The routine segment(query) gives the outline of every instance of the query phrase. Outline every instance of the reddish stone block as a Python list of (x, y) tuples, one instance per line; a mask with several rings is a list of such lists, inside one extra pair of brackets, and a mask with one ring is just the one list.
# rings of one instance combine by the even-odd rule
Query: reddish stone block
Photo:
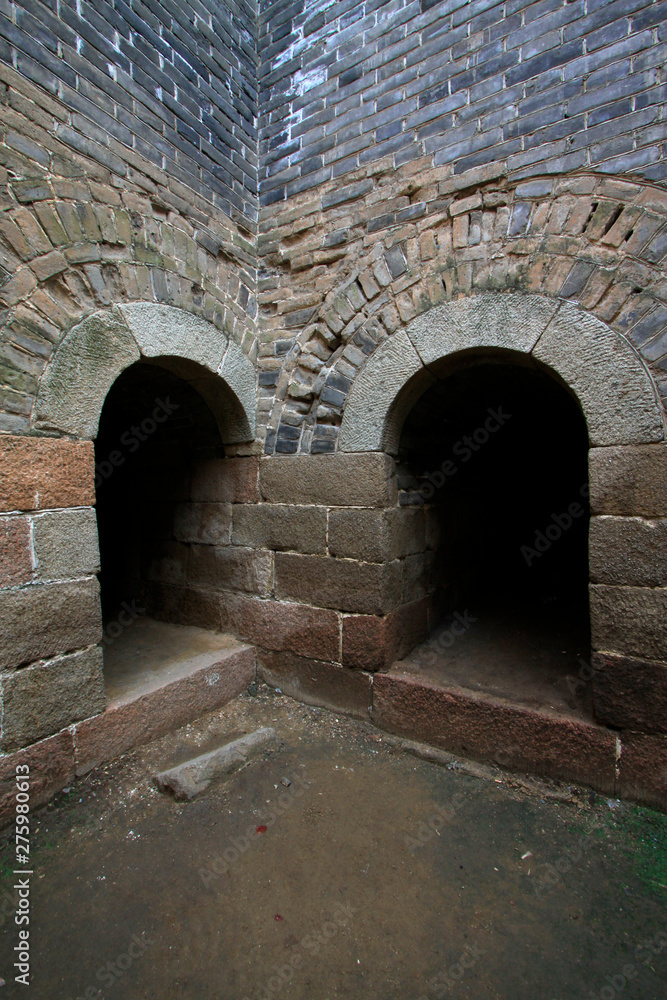
[(622, 736), (622, 743), (620, 761), (620, 796), (629, 799), (667, 812), (667, 736), (624, 732)]
[(591, 663), (595, 670), (592, 681), (595, 717), (602, 723), (618, 729), (627, 729), (642, 733), (667, 733), (667, 665), (663, 662), (638, 659), (612, 653), (593, 653)]
[(62, 583), (32, 585), (18, 589), (0, 591), (0, 668), (10, 669), (61, 653), (84, 648), (99, 642), (102, 636), (102, 628), (98, 581), (95, 577)]
[(30, 527), (27, 517), (11, 517), (9, 518), (0, 518), (0, 588), (7, 588), (27, 583), (32, 579), (33, 571), (30, 538)]
[(585, 720), (512, 705), (499, 699), (458, 688), (444, 689), (434, 684), (396, 673), (375, 675), (373, 687), (373, 722), (380, 728), (411, 739), (419, 740), (463, 756), (500, 765), (509, 769), (586, 784), (605, 794), (615, 794), (616, 735)]
[(82, 775), (101, 763), (157, 738), (223, 705), (244, 691), (255, 678), (256, 674), (254, 650), (246, 646), (239, 646), (229, 651), (220, 651), (217, 660), (159, 687), (141, 694), (109, 702), (105, 713), (76, 724), (75, 732), (76, 774)]
[(366, 615), (351, 615), (343, 617), (342, 630), (342, 661), (344, 666), (371, 672), (388, 669), (394, 661), (400, 659), (427, 638), (428, 632), (429, 599), (422, 600), (403, 606), (383, 617)]
[(74, 745), (72, 732), (67, 730), (13, 753), (0, 756), (0, 827), (11, 823), (15, 817), (16, 765), (28, 765), (30, 772), (30, 804), (32, 809), (46, 802), (74, 778)]
[(268, 650), (292, 652), (300, 656), (329, 661), (338, 661), (340, 657), (340, 635), (339, 616), (335, 611), (298, 604), (258, 599), (229, 593), (221, 596), (221, 606), (223, 630), (231, 632)]
[(191, 499), (195, 501), (210, 502), (255, 503), (260, 500), (259, 485), (259, 457), (237, 457), (235, 458), (211, 459), (197, 464), (192, 473)]
[(93, 506), (95, 502), (94, 477), (94, 452), (92, 442), (76, 442), (58, 438), (16, 437), (18, 436), (0, 436), (0, 466), (3, 472), (0, 482), (0, 511), (10, 511)]
[(277, 598), (344, 611), (374, 615), (383, 615), (400, 606), (402, 591), (402, 565), (398, 560), (385, 564), (360, 562), (349, 559), (338, 559), (327, 556), (303, 555), (297, 553), (277, 552), (275, 556), (275, 591)]
[(270, 686), (279, 687), (283, 693), (305, 703), (324, 707), (361, 718), (367, 719), (370, 708), (372, 679), (369, 675), (330, 663), (305, 658), (289, 653), (266, 651), (257, 649), (258, 675)]

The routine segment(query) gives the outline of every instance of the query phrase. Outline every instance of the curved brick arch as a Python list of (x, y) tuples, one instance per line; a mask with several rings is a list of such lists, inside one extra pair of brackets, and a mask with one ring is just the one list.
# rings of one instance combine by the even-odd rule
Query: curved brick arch
[[(261, 323), (268, 326), (284, 359), (279, 370), (265, 351), (259, 362), (268, 369), (259, 375), (264, 394), (274, 396), (270, 407), (263, 402), (267, 422), (266, 451), (315, 453), (335, 450), (346, 397), (367, 359), (398, 329), (432, 307), (458, 298), (499, 291), (524, 291), (574, 303), (621, 335), (643, 358), (667, 404), (667, 287), (664, 281), (664, 259), (667, 252), (667, 196), (653, 185), (592, 174), (541, 178), (511, 183), (499, 170), (477, 170), (441, 180), (437, 170), (427, 170), (418, 177), (379, 178), (384, 197), (410, 189), (417, 219), (404, 224), (378, 219), (387, 228), (372, 239), (366, 234), (363, 255), (358, 244), (332, 272), (333, 282), (314, 264), (312, 280), (305, 264), (302, 244), (287, 235), (266, 261), (298, 268), (298, 277), (291, 271), (283, 302), (275, 288), (260, 297)], [(329, 238), (316, 206), (297, 223), (312, 246)], [(316, 294), (313, 279), (323, 291)]]
[[(115, 307), (109, 311), (95, 313), (70, 330), (54, 353), (41, 379), (33, 416), (33, 425), (36, 430), (56, 431), (84, 439), (95, 438), (104, 401), (110, 388), (122, 371), (143, 358), (156, 358), (192, 383), (209, 403), (226, 443), (248, 442), (255, 436), (256, 371), (238, 346), (212, 324), (180, 309), (152, 303), (136, 303)], [(187, 363), (179, 368), (179, 360)]]
[(587, 422), (591, 446), (652, 444), (664, 440), (664, 416), (648, 371), (633, 348), (619, 335), (572, 303), (559, 302), (540, 295), (507, 294), (477, 296), (439, 305), (411, 322), (406, 329), (394, 333), (373, 355), (355, 381), (345, 404), (338, 445), (339, 450), (348, 452), (397, 451), (402, 423), (416, 397), (433, 378), (430, 366), (465, 350), (500, 348), (527, 355), (556, 373), (578, 398)]
[(253, 362), (257, 354), (253, 247), (228, 220), (219, 221), (205, 215), (200, 204), (169, 206), (169, 191), (150, 195), (137, 184), (135, 190), (130, 183), (121, 193), (96, 179), (92, 173), (75, 181), (54, 176), (39, 183), (17, 182), (14, 186), (18, 203), (0, 212), (0, 260), (11, 275), (0, 288), (0, 302), (4, 307), (0, 337), (0, 368), (7, 391), (0, 405), (2, 429), (14, 433), (30, 433), (31, 415), (40, 378), (53, 353), (71, 329), (104, 308), (141, 302), (172, 306), (212, 323)]

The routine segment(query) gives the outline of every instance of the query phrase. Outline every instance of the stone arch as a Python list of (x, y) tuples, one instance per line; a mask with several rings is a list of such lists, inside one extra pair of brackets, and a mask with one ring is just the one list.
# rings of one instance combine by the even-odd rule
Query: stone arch
[[(436, 170), (419, 174), (418, 187), (424, 200), (414, 221), (400, 225), (391, 215), (382, 216), (383, 229), (373, 220), (374, 237), (361, 242), (365, 224), (361, 220), (344, 247), (329, 248), (330, 234), (315, 201), (304, 207), (305, 217), (297, 223), (311, 247), (321, 247), (308, 256), (291, 227), (276, 228), (282, 235), (264, 259), (282, 272), (290, 264), (290, 278), (260, 297), (261, 323), (269, 323), (285, 360), (279, 371), (266, 350), (259, 359), (264, 396), (274, 396), (267, 420), (266, 452), (334, 452), (347, 395), (369, 357), (399, 329), (440, 303), (486, 294), (516, 291), (572, 302), (622, 336), (644, 361), (667, 408), (667, 303), (664, 280), (664, 261), (667, 250), (667, 204), (664, 193), (649, 183), (591, 173), (531, 178), (528, 182), (509, 178), (498, 165), (491, 171), (473, 169), (443, 181)], [(417, 182), (407, 168), (374, 176), (377, 196), (406, 191), (415, 202)], [(335, 261), (323, 274), (322, 262)]]
[(183, 310), (159, 304), (143, 302), (117, 306), (108, 311), (95, 313), (69, 331), (53, 355), (41, 379), (33, 416), (33, 425), (36, 430), (54, 431), (84, 439), (95, 438), (104, 401), (110, 388), (122, 371), (141, 359), (161, 359), (160, 363), (193, 384), (211, 408), (226, 443), (239, 443), (253, 440), (255, 433), (256, 377), (254, 368), (239, 346), (211, 323)]
[(396, 451), (402, 422), (413, 403), (435, 377), (431, 366), (445, 357), (473, 349), (496, 348), (512, 350), (528, 356), (554, 372), (576, 396), (586, 419), (591, 446), (652, 444), (664, 440), (664, 417), (652, 378), (638, 354), (624, 338), (576, 305), (543, 296), (505, 293), (478, 296), (444, 303), (416, 317), (407, 327), (394, 333), (374, 352), (353, 383), (344, 408), (338, 446), (343, 452)]

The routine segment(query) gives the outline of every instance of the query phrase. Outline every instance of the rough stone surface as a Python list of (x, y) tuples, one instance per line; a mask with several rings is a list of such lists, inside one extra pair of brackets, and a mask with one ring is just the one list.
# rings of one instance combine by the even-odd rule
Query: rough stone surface
[(189, 587), (165, 585), (155, 581), (146, 585), (145, 598), (147, 613), (154, 619), (167, 622), (192, 626), (217, 631), (223, 631), (221, 617), (221, 604), (219, 595), (211, 591)]
[[(421, 376), (416, 390), (419, 395), (430, 385), (431, 378), (405, 332), (399, 331), (377, 350), (356, 378), (345, 407), (339, 441), (340, 451), (347, 452), (395, 451), (396, 445), (396, 433), (390, 421), (397, 399), (401, 395), (401, 411), (409, 410), (412, 397), (403, 399), (403, 391), (411, 379)], [(396, 422), (401, 421), (397, 413)]]
[(648, 733), (667, 733), (667, 664), (607, 653), (594, 653), (591, 661), (594, 668), (593, 689), (595, 717), (599, 722), (617, 729)]
[(240, 457), (237, 458), (213, 459), (198, 463), (193, 471), (191, 490), (192, 500), (199, 501), (241, 503), (253, 503), (259, 501), (258, 468), (258, 459), (251, 457)]
[(32, 579), (33, 573), (30, 524), (27, 518), (23, 517), (0, 518), (0, 589), (8, 588), (27, 583)]
[(590, 588), (591, 624), (592, 643), (594, 650), (614, 652), (656, 660), (667, 661), (667, 588), (645, 588), (626, 586), (610, 586), (593, 583)]
[(386, 454), (339, 455), (264, 458), (260, 462), (260, 487), (263, 500), (274, 503), (303, 504), (324, 504), (332, 506), (389, 506), (396, 503), (397, 491), (394, 463)]
[(190, 551), (187, 574), (188, 582), (197, 587), (216, 591), (225, 590), (236, 590), (266, 595), (270, 589), (272, 569), (272, 559), (270, 551), (239, 547), (200, 546), (194, 545)]
[(120, 310), (142, 354), (147, 357), (174, 356), (188, 359), (203, 366), (213, 372), (218, 372), (228, 344), (226, 336), (212, 324), (186, 311), (155, 303), (136, 303), (119, 306)]
[(44, 658), (87, 647), (100, 641), (102, 634), (98, 580), (91, 578), (73, 582), (33, 585), (17, 590), (0, 592), (0, 669), (12, 668)]
[(607, 516), (599, 516), (591, 518), (589, 538), (589, 559), (591, 580), (596, 583), (630, 585), (644, 587), (667, 587), (667, 519), (653, 520)]
[(533, 356), (554, 370), (575, 393), (586, 418), (591, 446), (646, 444), (662, 441), (664, 437), (664, 419), (648, 372), (626, 340), (612, 331), (603, 323), (569, 303), (561, 306), (532, 352)]
[(61, 431), (80, 438), (91, 439), (96, 437), (102, 406), (112, 384), (125, 368), (139, 360), (140, 354), (124, 320), (115, 313), (93, 314), (71, 330), (64, 339), (42, 377), (36, 407), (35, 426), (40, 429)]
[(25, 438), (13, 436), (0, 436), (0, 465), (3, 471), (0, 481), (0, 511), (26, 511), (54, 508), (89, 506), (95, 503), (94, 480), (94, 458), (92, 445), (88, 442), (75, 442), (52, 438)]
[(270, 727), (264, 727), (214, 750), (159, 773), (154, 777), (159, 791), (173, 794), (177, 800), (190, 800), (205, 791), (214, 780), (236, 770), (265, 749), (278, 743), (277, 733)]
[(258, 650), (258, 675), (268, 684), (279, 689), (287, 695), (305, 703), (326, 707), (334, 711), (347, 713), (360, 718), (367, 718), (371, 704), (371, 679), (369, 675), (330, 663), (296, 656), (290, 653)]
[(589, 469), (591, 513), (596, 514), (620, 515), (650, 518), (667, 517), (667, 448), (663, 445), (648, 445), (635, 447), (593, 448), (589, 454)]
[(232, 507), (227, 503), (181, 503), (176, 506), (174, 513), (174, 534), (177, 541), (217, 545), (229, 544), (231, 539)]
[(211, 684), (212, 666), (208, 664), (200, 670), (132, 700), (108, 702), (105, 713), (77, 723), (75, 732), (76, 772), (80, 777), (99, 764), (133, 748), (148, 742), (224, 704), (245, 690), (256, 676), (255, 652), (247, 647), (240, 647), (221, 657), (218, 680)]
[(586, 722), (510, 705), (492, 698), (457, 689), (448, 690), (398, 674), (376, 674), (373, 686), (373, 722), (382, 729), (476, 759), (499, 764), (506, 768), (566, 779), (589, 785), (606, 794), (614, 794), (616, 737), (604, 728)]
[(357, 508), (342, 508), (329, 511), (328, 528), (328, 546), (330, 555), (343, 558), (352, 558), (369, 562), (382, 562), (422, 551), (426, 548), (424, 511), (414, 508), (391, 508), (387, 510), (377, 510)]
[(36, 570), (40, 580), (72, 579), (97, 573), (100, 567), (100, 561), (96, 517), (94, 509), (90, 508), (52, 511), (33, 517), (33, 541), (36, 563)]
[(428, 630), (429, 600), (423, 600), (400, 607), (386, 616), (356, 615), (345, 615), (342, 621), (342, 662), (344, 666), (373, 672), (388, 669), (395, 660), (399, 660), (427, 638)]
[(667, 735), (651, 735), (629, 732), (623, 734), (620, 762), (620, 794), (624, 797), (664, 811), (667, 807)]
[(232, 594), (224, 594), (220, 599), (223, 629), (239, 636), (266, 650), (284, 651), (319, 660), (336, 662), (340, 660), (340, 630), (338, 614), (331, 610), (283, 601), (278, 602), (258, 599)]
[(57, 734), (18, 751), (14, 753), (0, 754), (0, 825), (9, 824), (16, 816), (16, 765), (28, 765), (30, 773), (30, 802), (33, 809), (49, 800), (53, 795), (71, 782), (74, 777), (74, 739), (72, 731), (68, 730)]
[(324, 507), (311, 506), (267, 504), (262, 503), (254, 505), (233, 505), (232, 544), (283, 551), (291, 550), (303, 553), (326, 553), (327, 513)]
[(225, 434), (227, 442), (240, 442), (251, 441), (255, 438), (256, 426), (255, 417), (257, 394), (257, 377), (255, 369), (245, 354), (234, 341), (230, 339), (219, 369), (219, 375), (230, 388), (239, 405), (230, 406), (227, 411), (225, 425)]
[(103, 711), (105, 704), (102, 648), (93, 648), (25, 667), (10, 674), (0, 675), (0, 686), (2, 697), (2, 735), (0, 744), (3, 750), (12, 750), (28, 745), (53, 734), (75, 722)]
[(290, 553), (275, 553), (275, 597), (346, 611), (377, 615), (385, 614), (401, 603), (402, 579), (400, 562), (396, 561), (384, 564), (369, 563)]
[(411, 322), (407, 329), (408, 335), (424, 364), (432, 364), (460, 351), (474, 349), (499, 348), (530, 353), (559, 307), (557, 302), (538, 295), (497, 294), (493, 295), (480, 295), (436, 306)]

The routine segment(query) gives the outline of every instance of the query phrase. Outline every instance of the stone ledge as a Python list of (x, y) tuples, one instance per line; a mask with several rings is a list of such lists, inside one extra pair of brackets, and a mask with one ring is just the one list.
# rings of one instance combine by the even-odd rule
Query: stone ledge
[(204, 657), (203, 665), (195, 662), (190, 672), (184, 671), (161, 686), (153, 685), (148, 690), (110, 700), (104, 713), (78, 723), (74, 729), (76, 775), (81, 776), (99, 764), (156, 738), (223, 705), (244, 691), (256, 677), (255, 652), (251, 647), (237, 645), (234, 649), (221, 651), (215, 656)]
[(273, 687), (279, 687), (283, 693), (299, 701), (352, 715), (361, 719), (367, 719), (371, 704), (371, 677), (367, 674), (331, 663), (305, 658), (289, 653), (267, 651), (257, 649), (258, 675), (264, 682)]
[(604, 794), (615, 794), (616, 735), (595, 724), (546, 712), (517, 707), (501, 700), (456, 688), (446, 689), (401, 674), (376, 674), (373, 684), (373, 723), (381, 729), (412, 739), (416, 739), (469, 758), (499, 765), (505, 768), (589, 785)]

